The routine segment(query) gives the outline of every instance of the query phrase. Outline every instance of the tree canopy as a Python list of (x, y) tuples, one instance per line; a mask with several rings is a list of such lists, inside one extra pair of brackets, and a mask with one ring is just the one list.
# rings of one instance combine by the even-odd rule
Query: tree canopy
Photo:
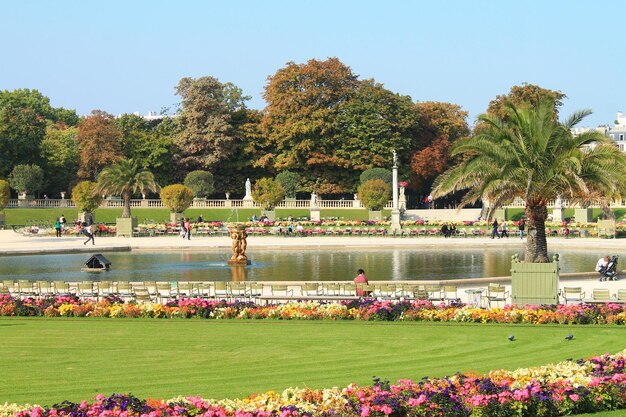
[(101, 194), (116, 195), (120, 195), (124, 202), (122, 218), (131, 218), (131, 213), (130, 201), (133, 194), (138, 193), (145, 194), (151, 192), (156, 192), (160, 188), (156, 182), (152, 173), (139, 167), (137, 163), (131, 160), (124, 159), (119, 161), (112, 165), (105, 168), (98, 176), (97, 192)]
[(84, 118), (79, 125), (78, 129), (77, 142), (79, 153), (79, 165), (78, 176), (83, 179), (94, 180), (104, 168), (122, 159), (123, 155), (122, 146), (122, 132), (116, 125), (113, 116), (105, 112), (98, 110), (93, 110), (91, 115)]
[(570, 130), (588, 115), (591, 111), (579, 111), (562, 122), (554, 120), (554, 101), (545, 98), (536, 105), (506, 103), (506, 119), (486, 114), (480, 116), (480, 121), (485, 126), (475, 136), (458, 140), (452, 147), (452, 155), (459, 157), (457, 164), (437, 178), (433, 194), (435, 198), (460, 190), (467, 190), (461, 205), (480, 200), (489, 202), (491, 208), (512, 202), (517, 196), (525, 201), (525, 211), (528, 230), (525, 261), (530, 262), (548, 262), (545, 228), (548, 201), (559, 197), (575, 200), (592, 192), (597, 192), (604, 195), (616, 195), (626, 190), (626, 157), (604, 135), (592, 131), (574, 137)]

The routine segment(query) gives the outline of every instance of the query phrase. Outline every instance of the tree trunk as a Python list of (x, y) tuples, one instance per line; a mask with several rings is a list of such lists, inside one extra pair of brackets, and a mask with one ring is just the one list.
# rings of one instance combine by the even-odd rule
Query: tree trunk
[(538, 263), (542, 263), (549, 262), (547, 250), (547, 244), (545, 228), (545, 222), (547, 218), (547, 205), (543, 202), (526, 201), (525, 214), (527, 218), (527, 238), (525, 256), (525, 262)]
[(130, 218), (131, 216), (131, 204), (130, 206), (131, 198), (131, 194), (126, 192), (122, 194), (122, 196), (124, 203), (122, 218)]

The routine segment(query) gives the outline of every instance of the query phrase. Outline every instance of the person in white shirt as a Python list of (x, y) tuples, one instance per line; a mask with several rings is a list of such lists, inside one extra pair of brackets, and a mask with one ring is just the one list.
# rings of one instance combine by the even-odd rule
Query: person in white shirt
[(605, 270), (607, 266), (610, 259), (610, 257), (608, 256), (606, 256), (599, 259), (596, 265), (595, 271), (601, 273)]

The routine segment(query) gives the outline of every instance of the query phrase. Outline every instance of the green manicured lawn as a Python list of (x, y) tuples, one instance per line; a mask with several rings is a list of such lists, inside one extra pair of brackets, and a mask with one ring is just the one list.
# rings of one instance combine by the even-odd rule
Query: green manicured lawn
[[(4, 210), (6, 217), (6, 225), (54, 224), (56, 218), (63, 214), (70, 223), (79, 216), (78, 210), (74, 208), (12, 208)], [(207, 209), (196, 208), (186, 210), (183, 214), (195, 221), (201, 213), (206, 221), (249, 221), (253, 215), (260, 217), (262, 213), (261, 209), (249, 208), (227, 209)], [(137, 217), (140, 223), (153, 221), (159, 223), (168, 222), (170, 218), (170, 213), (168, 209), (158, 208), (132, 208), (131, 213), (133, 217)], [(321, 217), (326, 218), (336, 217), (345, 220), (368, 220), (368, 213), (367, 209), (325, 209), (320, 212)], [(108, 223), (115, 223), (117, 217), (121, 216), (122, 208), (102, 208), (95, 210), (95, 218), (97, 222)], [(309, 217), (311, 212), (307, 209), (290, 208), (276, 210), (276, 216), (285, 219), (290, 215), (294, 218)], [(383, 211), (383, 216), (390, 216), (390, 210)]]
[[(294, 386), (323, 387), (344, 386), (352, 382), (367, 384), (376, 376), (394, 381), (401, 378), (419, 379), (424, 376), (442, 376), (469, 370), (484, 372), (498, 368), (510, 369), (556, 362), (569, 358), (578, 358), (624, 350), (624, 329), (616, 326), (547, 326), (364, 322), (228, 321), (194, 320), (1, 318), (0, 323), (0, 402), (51, 404), (65, 399), (74, 401), (89, 399), (96, 393), (131, 392), (140, 397), (169, 398), (179, 395), (198, 395), (208, 398), (231, 398)], [(576, 336), (571, 342), (563, 339), (569, 332)], [(513, 333), (518, 341), (510, 342), (506, 337)]]

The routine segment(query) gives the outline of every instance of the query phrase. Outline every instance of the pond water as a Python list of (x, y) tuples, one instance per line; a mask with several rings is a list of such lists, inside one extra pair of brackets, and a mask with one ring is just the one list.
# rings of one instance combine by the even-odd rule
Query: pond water
[[(168, 281), (325, 281), (351, 280), (356, 274), (356, 269), (363, 268), (370, 280), (428, 280), (472, 278), (510, 275), (510, 256), (521, 251), (514, 249), (484, 248), (447, 250), (442, 249), (367, 249), (361, 248), (353, 250), (259, 250), (249, 255), (253, 264), (246, 267), (231, 267), (226, 264), (228, 255), (221, 251), (115, 252), (102, 253), (113, 263), (109, 272), (89, 273), (80, 271), (90, 254), (55, 254), (0, 257), (0, 274), (3, 279), (54, 280), (77, 281), (94, 279), (141, 281), (145, 280)], [(588, 272), (594, 269), (597, 259), (606, 253), (592, 250), (560, 250), (561, 272)]]

